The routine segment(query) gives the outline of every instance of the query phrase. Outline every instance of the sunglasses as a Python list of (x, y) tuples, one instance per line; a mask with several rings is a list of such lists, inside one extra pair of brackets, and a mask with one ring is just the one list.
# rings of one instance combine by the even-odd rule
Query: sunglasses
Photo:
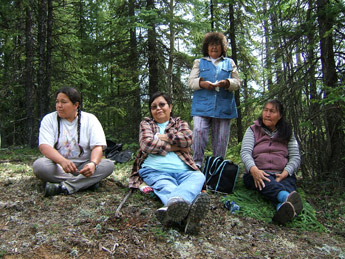
[(159, 105), (160, 108), (164, 108), (167, 103), (160, 102), (158, 105), (158, 106), (156, 104), (151, 106), (151, 108), (150, 106), (151, 110), (156, 110), (158, 107)]

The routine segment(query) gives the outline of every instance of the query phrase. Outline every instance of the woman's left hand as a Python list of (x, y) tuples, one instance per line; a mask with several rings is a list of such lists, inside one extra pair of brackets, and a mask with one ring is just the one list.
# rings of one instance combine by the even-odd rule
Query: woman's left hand
[(171, 150), (169, 151), (175, 152), (177, 151), (189, 153), (190, 151), (190, 147), (179, 147), (175, 145), (171, 145)]
[(277, 182), (281, 182), (283, 179), (287, 178), (289, 174), (288, 173), (285, 169), (281, 174), (276, 174), (275, 177), (276, 175), (276, 180)]
[(167, 142), (169, 141), (167, 134), (159, 134), (158, 132), (155, 136), (159, 138), (161, 140)]
[(96, 167), (96, 165), (94, 163), (90, 162), (91, 163), (87, 163), (79, 173), (85, 176), (85, 177), (89, 177), (93, 175), (95, 171)]
[(96, 146), (92, 149), (91, 154), (90, 161), (94, 161), (86, 164), (85, 165), (83, 168), (79, 173), (85, 176), (85, 177), (89, 177), (93, 175), (96, 169), (96, 163), (97, 165), (100, 163), (102, 155), (103, 147), (101, 146)]
[(230, 84), (228, 80), (221, 80), (215, 84), (217, 87), (224, 88), (226, 89), (229, 88)]

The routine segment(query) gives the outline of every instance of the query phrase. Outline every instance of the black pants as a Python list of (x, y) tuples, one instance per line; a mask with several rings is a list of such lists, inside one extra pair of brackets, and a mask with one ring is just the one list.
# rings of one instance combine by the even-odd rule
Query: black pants
[(275, 206), (279, 203), (280, 203), (277, 198), (279, 192), (282, 191), (292, 192), (292, 191), (296, 190), (296, 179), (295, 175), (289, 176), (280, 182), (276, 182), (276, 176), (273, 174), (269, 174), (271, 175), (266, 178), (270, 178), (270, 182), (265, 181), (265, 186), (260, 192), (258, 188), (255, 187), (254, 179), (250, 173), (245, 173), (243, 177), (244, 183), (246, 187), (250, 189), (257, 190), (265, 197), (273, 202), (274, 206)]

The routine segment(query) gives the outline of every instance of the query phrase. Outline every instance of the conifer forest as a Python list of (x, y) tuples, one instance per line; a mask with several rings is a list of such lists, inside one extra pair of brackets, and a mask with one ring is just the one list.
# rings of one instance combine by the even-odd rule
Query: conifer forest
[[(256, 1), (212, 0), (0, 0), (0, 258), (212, 258), (345, 258), (345, 0), (260, 0)], [(193, 129), (192, 107), (193, 91), (187, 84), (195, 60), (203, 57), (202, 46), (204, 35), (209, 32), (222, 32), (227, 38), (227, 55), (235, 62), (242, 83), (239, 90), (233, 91), (239, 116), (231, 120), (230, 138), (226, 158), (239, 165), (236, 187), (231, 194), (221, 194), (206, 190), (211, 201), (201, 209), (190, 209), (185, 220), (173, 226), (160, 222), (156, 213), (163, 204), (157, 195), (129, 189), (128, 180), (139, 146), (139, 124), (144, 117), (150, 117), (149, 97), (158, 90), (167, 93), (172, 97), (174, 117), (181, 117)], [(82, 110), (96, 115), (103, 127), (107, 139), (131, 156), (126, 162), (114, 162), (114, 171), (96, 184), (67, 196), (60, 186), (57, 195), (45, 197), (46, 185), (34, 175), (33, 162), (42, 155), (38, 148), (39, 124), (45, 115), (56, 110), (56, 90), (66, 86), (77, 88), (82, 94)], [(261, 115), (264, 103), (270, 99), (278, 99), (284, 106), (286, 119), (290, 122), (299, 147), (301, 164), (296, 174), (301, 212), (291, 212), (292, 221), (282, 225), (275, 222), (276, 208), (258, 192), (247, 189), (242, 177), (245, 171), (240, 155), (242, 140), (247, 128)], [(192, 214), (204, 216), (196, 233), (187, 233), (183, 224)], [(166, 104), (158, 103), (150, 109), (162, 108)], [(212, 154), (210, 142), (204, 156)]]
[(212, 0), (86, 0), (5, 0), (0, 2), (0, 123), (1, 147), (22, 146), (37, 148), (39, 123), (43, 116), (55, 109), (55, 91), (63, 86), (73, 86), (81, 91), (83, 99), (83, 110), (94, 113), (102, 124), (108, 139), (134, 146), (138, 144), (138, 123), (148, 114), (147, 101), (150, 95), (158, 90), (169, 93), (173, 97), (174, 113), (191, 123), (191, 109), (192, 91), (188, 88), (187, 81), (194, 59), (202, 57), (201, 47), (204, 34), (211, 31), (223, 32), (228, 40), (227, 56), (231, 57), (237, 65), (243, 85), (235, 94), (239, 118), (232, 120), (229, 150), (238, 150), (245, 130), (259, 116), (265, 99), (278, 98), (283, 103), (299, 144), (303, 162), (301, 170), (304, 179), (308, 181), (329, 181), (344, 186), (345, 171), (345, 3), (341, 0), (274, 0), (252, 1)]

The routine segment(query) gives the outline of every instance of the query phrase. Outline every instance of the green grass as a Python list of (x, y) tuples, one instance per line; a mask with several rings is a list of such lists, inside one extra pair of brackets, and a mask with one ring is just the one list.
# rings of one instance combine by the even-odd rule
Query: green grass
[(149, 227), (149, 231), (154, 235), (156, 240), (166, 241), (168, 237), (168, 233), (167, 232), (163, 230), (163, 228), (156, 226), (152, 227)]
[(38, 148), (30, 149), (32, 148), (24, 147), (11, 147), (7, 148), (1, 148), (0, 151), (0, 160), (3, 161), (9, 160), (14, 161), (26, 162), (30, 162), (41, 155)]
[[(243, 183), (242, 177), (239, 177), (236, 184), (235, 193), (222, 197), (222, 201), (224, 202), (228, 200), (234, 201), (240, 206), (240, 210), (238, 213), (246, 217), (249, 217), (261, 220), (267, 223), (270, 223), (275, 212), (275, 209), (271, 202), (265, 199), (257, 192), (246, 188)], [(315, 209), (306, 201), (304, 192), (300, 187), (298, 191), (302, 198), (304, 207), (300, 215), (296, 216), (293, 221), (286, 224), (286, 226), (292, 228), (302, 230), (321, 232), (326, 232), (326, 228), (317, 220), (316, 215)]]

